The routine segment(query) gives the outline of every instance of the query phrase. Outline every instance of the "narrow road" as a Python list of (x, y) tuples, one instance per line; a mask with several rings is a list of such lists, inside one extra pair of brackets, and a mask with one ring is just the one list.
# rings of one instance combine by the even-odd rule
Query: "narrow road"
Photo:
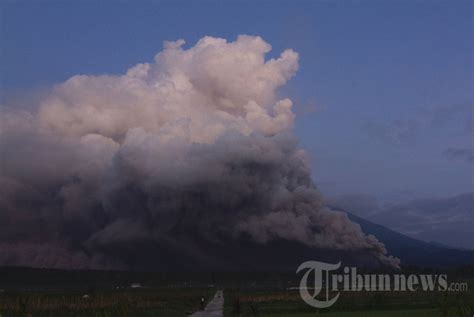
[(223, 315), (223, 311), (224, 299), (222, 290), (218, 290), (211, 301), (206, 306), (204, 311), (199, 311), (189, 316), (192, 317), (222, 317)]

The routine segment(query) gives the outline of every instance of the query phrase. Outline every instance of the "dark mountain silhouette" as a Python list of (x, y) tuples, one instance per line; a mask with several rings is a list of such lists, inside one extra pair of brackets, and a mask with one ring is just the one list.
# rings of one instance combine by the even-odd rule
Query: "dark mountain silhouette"
[[(138, 272), (223, 272), (279, 271), (294, 272), (303, 261), (315, 260), (333, 263), (342, 262), (342, 266), (357, 266), (361, 268), (372, 269), (388, 268), (369, 250), (354, 250), (354, 251), (314, 248), (299, 242), (280, 239), (271, 241), (265, 244), (256, 243), (252, 238), (243, 236), (238, 239), (222, 239), (217, 242), (204, 239), (197, 233), (191, 236), (187, 233), (181, 237), (180, 245), (187, 245), (187, 250), (172, 248), (167, 244), (161, 245), (136, 244), (133, 252), (126, 250), (115, 250), (119, 252), (127, 252), (130, 259), (127, 271)], [(452, 248), (411, 238), (380, 225), (368, 221), (344, 210), (352, 221), (360, 225), (365, 234), (372, 234), (386, 246), (389, 254), (400, 258), (402, 267), (413, 266), (429, 268), (455, 268), (467, 266), (474, 267), (474, 251)], [(179, 235), (175, 238), (180, 239)]]

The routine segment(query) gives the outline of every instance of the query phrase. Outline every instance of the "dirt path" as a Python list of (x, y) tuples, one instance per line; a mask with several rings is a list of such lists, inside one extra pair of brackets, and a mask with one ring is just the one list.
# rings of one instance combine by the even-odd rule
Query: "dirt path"
[(223, 313), (224, 299), (222, 290), (218, 290), (214, 296), (214, 297), (206, 306), (204, 311), (199, 311), (189, 316), (192, 317), (222, 317)]

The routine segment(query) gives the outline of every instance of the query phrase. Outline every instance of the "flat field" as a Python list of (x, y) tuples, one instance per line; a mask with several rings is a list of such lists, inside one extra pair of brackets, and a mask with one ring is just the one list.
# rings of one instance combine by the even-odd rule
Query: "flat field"
[(474, 313), (474, 282), (469, 280), (469, 290), (464, 292), (425, 292), (421, 291), (411, 292), (342, 292), (338, 300), (333, 307), (326, 309), (314, 309), (302, 301), (298, 291), (244, 290), (225, 290), (225, 317), (290, 317), (314, 317), (318, 316), (333, 317), (416, 317), (472, 317)]
[(209, 288), (167, 288), (165, 289), (137, 289), (115, 290), (99, 290), (90, 295), (83, 292), (68, 290), (49, 292), (32, 292), (26, 291), (0, 294), (0, 317), (67, 317), (71, 316), (78, 317), (107, 317), (124, 316), (138, 317), (142, 316), (151, 317), (178, 317), (186, 316), (200, 309), (200, 296), (211, 299), (216, 290)]
[[(108, 272), (67, 272), (46, 270), (16, 269), (0, 269), (0, 317), (7, 317), (162, 317), (183, 317), (199, 310), (201, 295), (210, 300), (219, 288), (224, 290), (224, 317), (379, 317), (472, 317), (474, 313), (474, 280), (470, 272), (456, 275), (456, 280), (468, 283), (468, 290), (460, 292), (341, 292), (339, 299), (331, 308), (319, 310), (308, 305), (302, 301), (298, 291), (290, 287), (298, 282), (295, 274), (258, 273), (246, 274), (235, 273), (183, 274)], [(139, 282), (142, 287), (132, 288), (133, 282)]]

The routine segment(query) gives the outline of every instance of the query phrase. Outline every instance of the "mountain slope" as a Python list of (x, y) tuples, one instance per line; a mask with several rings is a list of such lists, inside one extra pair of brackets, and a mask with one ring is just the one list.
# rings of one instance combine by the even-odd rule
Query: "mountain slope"
[(390, 254), (399, 258), (402, 265), (411, 265), (433, 267), (461, 266), (466, 265), (474, 265), (474, 250), (464, 250), (451, 248), (436, 244), (426, 242), (412, 238), (389, 229), (381, 225), (373, 223), (344, 210), (352, 221), (359, 224), (364, 232), (376, 236), (380, 241), (384, 243)]

